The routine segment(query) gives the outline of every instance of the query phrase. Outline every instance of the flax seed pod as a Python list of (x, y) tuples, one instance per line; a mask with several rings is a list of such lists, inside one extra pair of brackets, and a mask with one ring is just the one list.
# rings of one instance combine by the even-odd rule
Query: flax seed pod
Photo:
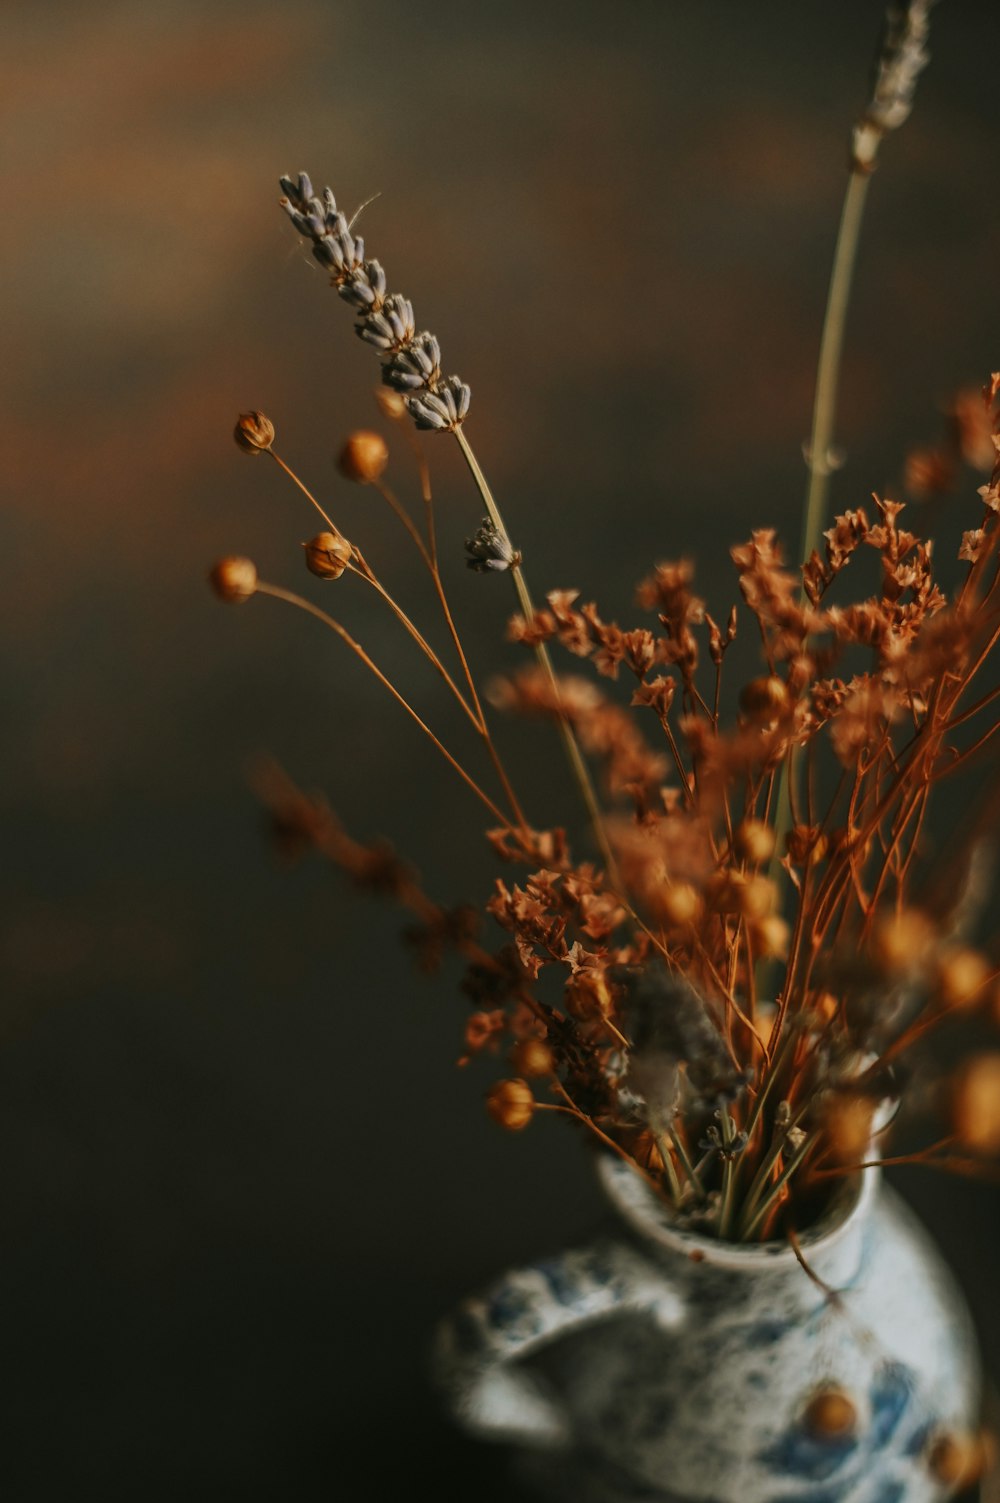
[(754, 819), (743, 820), (735, 832), (734, 843), (738, 855), (750, 863), (759, 865), (769, 860), (773, 853), (775, 845), (774, 831), (766, 822)]
[(519, 1132), (529, 1124), (535, 1109), (535, 1100), (530, 1088), (523, 1079), (511, 1079), (498, 1082), (489, 1092), (487, 1098), (487, 1110), (494, 1121), (506, 1130)]
[(348, 479), (361, 484), (373, 484), (380, 478), (388, 463), (388, 449), (382, 436), (372, 430), (357, 430), (349, 436), (341, 450), (337, 461), (340, 472)]
[(346, 538), (339, 534), (323, 531), (314, 536), (308, 543), (303, 544), (306, 565), (310, 572), (320, 578), (333, 580), (341, 577), (353, 557), (353, 548)]
[(240, 415), (234, 429), (234, 438), (239, 448), (246, 453), (257, 454), (269, 450), (275, 437), (275, 427), (264, 414), (258, 411), (251, 411)]
[(211, 571), (209, 577), (211, 586), (218, 598), (228, 603), (242, 603), (249, 599), (256, 591), (258, 579), (256, 567), (250, 559), (238, 556), (229, 556), (217, 562)]
[(554, 1072), (555, 1062), (552, 1050), (543, 1040), (536, 1038), (527, 1038), (520, 1041), (511, 1052), (511, 1061), (520, 1076), (535, 1077), (542, 1077), (550, 1075)]

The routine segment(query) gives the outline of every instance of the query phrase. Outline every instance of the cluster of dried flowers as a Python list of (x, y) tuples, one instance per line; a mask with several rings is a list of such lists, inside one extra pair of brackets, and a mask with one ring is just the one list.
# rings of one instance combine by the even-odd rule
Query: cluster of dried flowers
[[(787, 568), (774, 532), (762, 529), (731, 551), (742, 606), (716, 621), (696, 593), (690, 562), (660, 563), (636, 590), (644, 623), (624, 630), (571, 591), (551, 591), (543, 608), (512, 618), (509, 636), (528, 647), (551, 643), (594, 671), (550, 677), (535, 665), (490, 687), (495, 707), (560, 723), (603, 776), (609, 862), (576, 861), (563, 830), (530, 827), (498, 759), (470, 673), (462, 690), (436, 660), (503, 775), (496, 801), (443, 746), (359, 645), (349, 640), (496, 817), (487, 837), (505, 868), (484, 908), (438, 906), (388, 847), (353, 842), (321, 800), (305, 796), (276, 771), (261, 786), (285, 848), (315, 847), (360, 885), (394, 899), (413, 914), (405, 936), (422, 970), (434, 973), (449, 952), (463, 956), (470, 1008), (462, 1055), (505, 1054), (511, 1071), (488, 1092), (488, 1110), (503, 1127), (520, 1131), (543, 1109), (566, 1113), (649, 1178), (687, 1222), (726, 1238), (767, 1239), (807, 1215), (823, 1185), (864, 1162), (901, 1091), (919, 1091), (945, 1119), (940, 1137), (910, 1158), (967, 1170), (1000, 1147), (1000, 1053), (979, 1046), (937, 1082), (921, 1043), (952, 1022), (975, 1032), (1000, 1021), (998, 962), (970, 941), (983, 883), (984, 840), (959, 842), (929, 869), (920, 859), (928, 803), (935, 785), (976, 763), (999, 729), (1000, 688), (988, 676), (1000, 633), (1000, 376), (993, 376), (981, 399), (996, 465), (958, 550), (960, 580), (948, 593), (935, 577), (932, 544), (903, 526), (901, 504), (880, 497), (838, 517), (799, 572)], [(358, 574), (402, 614), (359, 551), (333, 530), (306, 546), (306, 566), (323, 580)], [(218, 593), (236, 602), (263, 591), (305, 606), (347, 637), (327, 613), (259, 580), (247, 560), (225, 560), (212, 576)], [(762, 671), (732, 694), (724, 679), (727, 651), (748, 624), (761, 641)], [(344, 448), (342, 472), (382, 488), (385, 449), (359, 433)], [(236, 426), (241, 448), (273, 453), (273, 427), (255, 413)], [(875, 560), (878, 588), (852, 599), (850, 579)], [(410, 522), (446, 608), (436, 557)], [(471, 562), (489, 568), (486, 523)], [(783, 831), (778, 813), (783, 779), (791, 812)], [(504, 932), (492, 949), (483, 935), (486, 920)], [(981, 805), (975, 819), (980, 836), (994, 810)], [(628, 704), (612, 683), (631, 683)]]
[[(470, 1007), (461, 1059), (504, 1053), (510, 1068), (486, 1098), (491, 1116), (509, 1130), (524, 1130), (539, 1111), (563, 1112), (647, 1177), (683, 1220), (721, 1238), (761, 1241), (802, 1226), (831, 1182), (869, 1160), (901, 1097), (928, 1101), (943, 1121), (936, 1140), (906, 1158), (974, 1172), (1000, 1147), (1000, 1052), (982, 1041), (1000, 1021), (997, 957), (974, 944), (999, 796), (988, 784), (973, 812), (972, 833), (926, 862), (927, 808), (936, 785), (957, 775), (970, 786), (1000, 726), (994, 656), (1000, 637), (1000, 375), (979, 395), (956, 398), (946, 443), (911, 456), (906, 481), (918, 498), (940, 496), (966, 460), (992, 472), (958, 548), (959, 582), (936, 575), (933, 545), (902, 522), (903, 505), (882, 496), (837, 517), (799, 569), (788, 568), (775, 532), (763, 528), (730, 551), (742, 604), (715, 619), (695, 592), (690, 561), (661, 562), (637, 589), (640, 624), (624, 629), (567, 589), (534, 606), (514, 547), (463, 430), (470, 389), (441, 371), (440, 348), (365, 249), (328, 187), (317, 195), (307, 174), (282, 178), (282, 206), (357, 317), (356, 331), (381, 359), (383, 416), (455, 437), (487, 513), (465, 545), (471, 569), (509, 574), (519, 606), (509, 636), (534, 652), (535, 664), (490, 689), (492, 707), (554, 722), (593, 830), (596, 860), (577, 860), (562, 829), (532, 826), (497, 750), (440, 575), (430, 476), (417, 444), (423, 526), (383, 482), (389, 449), (378, 433), (352, 434), (339, 457), (342, 475), (375, 488), (396, 514), (428, 573), (455, 652), (451, 670), (363, 556), (276, 450), (274, 426), (259, 412), (243, 414), (234, 435), (245, 453), (269, 455), (321, 516), (326, 527), (304, 545), (307, 570), (325, 582), (355, 578), (375, 593), (448, 686), (492, 767), (494, 792), (436, 735), (395, 680), (336, 619), (309, 599), (261, 580), (249, 559), (224, 558), (211, 573), (216, 593), (237, 604), (263, 593), (317, 617), (369, 669), (489, 813), (487, 836), (504, 870), (485, 906), (436, 904), (388, 847), (354, 842), (327, 807), (272, 770), (260, 786), (284, 849), (316, 848), (362, 887), (391, 897), (412, 915), (406, 938), (421, 969), (434, 973), (448, 953), (462, 957)], [(930, 0), (891, 5), (869, 100), (853, 132), (849, 183), (833, 281), (851, 264), (862, 199), (882, 138), (907, 119), (926, 52)], [(835, 360), (820, 359), (805, 536), (818, 538), (833, 419)], [(724, 671), (733, 641), (748, 628), (762, 646), (759, 673), (736, 687)], [(934, 1077), (935, 1044), (953, 1023), (973, 1041), (962, 1064)], [(593, 672), (556, 674), (551, 651), (563, 651)]]

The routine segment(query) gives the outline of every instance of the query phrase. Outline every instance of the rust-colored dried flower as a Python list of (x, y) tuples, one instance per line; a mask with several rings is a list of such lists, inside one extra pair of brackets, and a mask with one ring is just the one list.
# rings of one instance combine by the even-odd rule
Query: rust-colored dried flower
[(316, 535), (307, 543), (303, 544), (306, 566), (313, 575), (324, 579), (339, 579), (353, 558), (353, 549), (349, 541), (340, 534), (323, 531)]
[(528, 1037), (517, 1043), (511, 1053), (511, 1062), (521, 1076), (540, 1077), (551, 1075), (555, 1069), (555, 1058), (551, 1049), (542, 1039)]
[(516, 1078), (497, 1082), (487, 1095), (487, 1109), (493, 1120), (506, 1130), (519, 1132), (529, 1124), (535, 1109), (535, 1101), (532, 1091), (524, 1080)]
[(256, 591), (258, 579), (256, 567), (250, 559), (239, 556), (229, 556), (217, 562), (210, 572), (209, 578), (212, 589), (219, 598), (228, 603), (242, 603), (249, 599)]
[(339, 454), (337, 462), (340, 471), (347, 479), (364, 484), (373, 484), (380, 478), (388, 462), (388, 448), (382, 436), (371, 430), (357, 430), (349, 436)]
[(264, 414), (258, 411), (251, 411), (240, 415), (234, 429), (234, 437), (239, 449), (251, 454), (257, 454), (269, 450), (275, 438), (275, 427)]
[(585, 967), (577, 971), (566, 983), (565, 996), (567, 1009), (574, 1017), (583, 1020), (606, 1015), (610, 1012), (612, 1003), (611, 991), (603, 971), (596, 968)]
[(952, 1085), (952, 1118), (954, 1134), (964, 1146), (977, 1152), (990, 1153), (1000, 1149), (1000, 1052), (981, 1053), (967, 1061), (959, 1071)]
[(828, 839), (819, 826), (796, 825), (788, 832), (786, 838), (786, 848), (789, 858), (794, 864), (803, 866), (812, 864), (822, 859), (828, 849)]
[(858, 1417), (856, 1405), (845, 1391), (832, 1385), (821, 1390), (809, 1401), (803, 1415), (803, 1423), (810, 1433), (819, 1439), (832, 1439), (848, 1435), (856, 1428)]

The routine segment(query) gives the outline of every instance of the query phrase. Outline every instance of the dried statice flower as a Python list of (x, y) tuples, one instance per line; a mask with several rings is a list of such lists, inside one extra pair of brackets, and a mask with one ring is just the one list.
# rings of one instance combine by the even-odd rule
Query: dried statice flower
[(465, 547), (468, 554), (467, 566), (477, 572), (505, 571), (520, 561), (521, 554), (513, 548), (508, 538), (498, 530), (488, 518), (484, 518), (473, 537), (465, 540)]
[(377, 352), (381, 360), (383, 384), (406, 397), (406, 407), (417, 428), (445, 433), (459, 428), (469, 411), (471, 389), (456, 376), (442, 377), (440, 348), (436, 336), (426, 331), (417, 332), (412, 304), (402, 295), (388, 293), (385, 273), (379, 261), (365, 258), (364, 240), (355, 234), (328, 186), (318, 196), (307, 173), (301, 172), (296, 179), (281, 176), (282, 205), (298, 232), (312, 243), (312, 255), (329, 272), (340, 296), (358, 312), (357, 335)]
[(871, 168), (882, 135), (903, 125), (912, 110), (917, 78), (930, 59), (925, 46), (929, 31), (929, 12), (935, 0), (893, 0), (887, 10), (882, 38), (875, 63), (871, 98), (853, 133), (853, 164), (862, 170)]

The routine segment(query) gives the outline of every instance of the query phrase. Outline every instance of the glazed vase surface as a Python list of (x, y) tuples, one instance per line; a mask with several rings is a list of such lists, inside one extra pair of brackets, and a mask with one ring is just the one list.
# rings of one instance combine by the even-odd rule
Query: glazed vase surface
[[(800, 1240), (811, 1279), (787, 1244), (730, 1245), (677, 1228), (667, 1207), (630, 1167), (608, 1156), (599, 1161), (599, 1177), (617, 1215), (616, 1231), (590, 1245), (507, 1274), (481, 1295), (465, 1301), (437, 1334), (434, 1373), (458, 1422), (482, 1437), (516, 1445), (519, 1474), (538, 1495), (584, 1503), (931, 1503), (948, 1495), (927, 1464), (937, 1436), (978, 1422), (979, 1366), (968, 1312), (937, 1251), (915, 1218), (872, 1168), (842, 1188), (825, 1218)], [(857, 1419), (848, 1431), (822, 1437), (806, 1422), (809, 1402), (829, 1386), (849, 1395)]]

